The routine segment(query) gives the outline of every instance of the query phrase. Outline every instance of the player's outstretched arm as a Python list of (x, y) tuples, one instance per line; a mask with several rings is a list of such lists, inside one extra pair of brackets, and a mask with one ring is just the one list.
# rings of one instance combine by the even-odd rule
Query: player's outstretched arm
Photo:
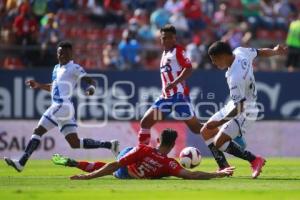
[(258, 54), (258, 56), (265, 57), (269, 57), (277, 55), (285, 55), (287, 52), (287, 47), (283, 45), (276, 45), (273, 49), (269, 48), (262, 48), (257, 50)]
[(93, 172), (86, 174), (75, 175), (70, 177), (71, 180), (87, 180), (96, 178), (104, 176), (110, 175), (114, 172), (120, 168), (119, 162), (115, 161), (116, 162), (112, 162), (105, 165), (101, 168)]
[(85, 76), (81, 78), (82, 80), (83, 81), (88, 84), (88, 86), (85, 92), (87, 96), (90, 96), (94, 94), (95, 93), (96, 83), (91, 77)]
[(180, 170), (179, 174), (176, 176), (184, 179), (187, 179), (204, 180), (215, 178), (224, 178), (222, 177), (232, 176), (234, 171), (234, 167), (229, 167), (220, 171), (211, 173), (207, 172), (197, 171), (191, 171), (184, 169)]
[(29, 86), (31, 88), (36, 89), (40, 89), (45, 90), (49, 92), (51, 91), (52, 84), (50, 83), (45, 84), (37, 82), (38, 81), (32, 80), (29, 80), (25, 81), (25, 84)]

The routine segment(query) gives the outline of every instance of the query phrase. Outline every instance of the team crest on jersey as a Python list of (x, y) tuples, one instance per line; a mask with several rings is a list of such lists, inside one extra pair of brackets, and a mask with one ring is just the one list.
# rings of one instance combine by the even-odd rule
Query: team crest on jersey
[(245, 70), (248, 66), (248, 61), (245, 59), (244, 58), (241, 62), (243, 70), (244, 69)]
[(179, 165), (174, 161), (170, 161), (169, 164), (170, 168), (175, 169), (177, 169), (175, 168)]
[(171, 64), (171, 59), (167, 59), (166, 63), (162, 66), (160, 68), (162, 73), (163, 72), (168, 72), (172, 71)]

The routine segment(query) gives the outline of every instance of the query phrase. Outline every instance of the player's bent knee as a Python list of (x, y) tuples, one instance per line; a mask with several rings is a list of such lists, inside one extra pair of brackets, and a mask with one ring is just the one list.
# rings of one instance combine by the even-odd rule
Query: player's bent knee
[(200, 134), (200, 130), (197, 128), (193, 128), (191, 129), (190, 127), (191, 132), (194, 134)]
[(228, 135), (224, 134), (218, 134), (214, 139), (214, 144), (216, 148), (221, 150), (220, 148), (227, 142), (231, 140), (231, 139)]

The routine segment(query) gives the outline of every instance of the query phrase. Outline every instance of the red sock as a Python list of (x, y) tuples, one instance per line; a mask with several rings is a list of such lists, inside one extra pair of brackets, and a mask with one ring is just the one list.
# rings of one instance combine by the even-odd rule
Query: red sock
[(149, 145), (151, 136), (150, 131), (150, 129), (145, 129), (141, 128), (139, 132), (139, 137), (138, 135), (139, 142), (140, 144), (144, 144)]
[(91, 172), (101, 168), (102, 167), (107, 163), (101, 162), (91, 162), (83, 161), (79, 161), (77, 167), (78, 168), (86, 172)]

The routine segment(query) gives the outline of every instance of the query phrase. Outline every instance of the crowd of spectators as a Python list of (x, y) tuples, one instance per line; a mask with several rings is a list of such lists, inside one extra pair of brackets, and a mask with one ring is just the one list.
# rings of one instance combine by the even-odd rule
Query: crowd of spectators
[(2, 68), (9, 69), (19, 69), (31, 67), (52, 67), (56, 62), (56, 44), (63, 39), (71, 40), (74, 45), (75, 60), (84, 66), (91, 69), (116, 70), (158, 69), (161, 51), (159, 40), (159, 29), (167, 23), (173, 24), (177, 28), (178, 42), (185, 47), (187, 55), (191, 58), (193, 69), (211, 69), (212, 67), (206, 52), (209, 45), (216, 40), (227, 41), (234, 48), (240, 46), (252, 46), (256, 47), (271, 46), (277, 43), (285, 43), (289, 46), (290, 52), (288, 59), (278, 58), (278, 62), (271, 62), (261, 59), (256, 65), (256, 70), (285, 70), (294, 71), (300, 68), (297, 60), (300, 56), (299, 16), (300, 1), (284, 0), (0, 0), (0, 28), (1, 32), (0, 63)]

